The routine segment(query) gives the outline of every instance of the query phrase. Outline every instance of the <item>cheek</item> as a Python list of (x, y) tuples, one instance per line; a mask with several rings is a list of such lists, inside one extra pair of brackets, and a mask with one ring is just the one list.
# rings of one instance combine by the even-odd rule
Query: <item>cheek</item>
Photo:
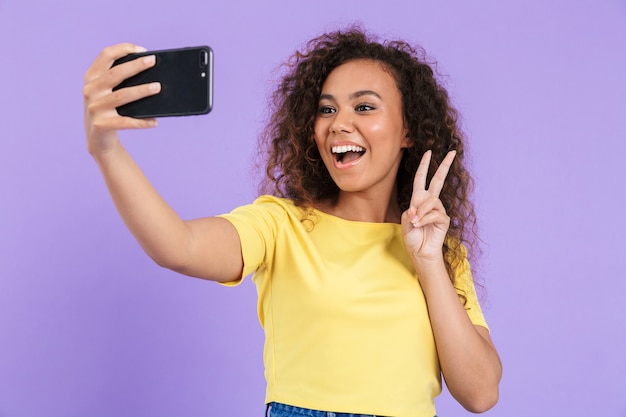
[(319, 149), (320, 145), (324, 142), (325, 137), (324, 133), (327, 131), (325, 126), (324, 123), (320, 122), (319, 119), (315, 121), (314, 126), (314, 133), (313, 131), (314, 136), (313, 138)]
[(387, 141), (392, 131), (393, 126), (391, 126), (383, 120), (372, 120), (366, 125), (362, 126), (361, 131), (366, 138), (370, 141), (383, 142)]

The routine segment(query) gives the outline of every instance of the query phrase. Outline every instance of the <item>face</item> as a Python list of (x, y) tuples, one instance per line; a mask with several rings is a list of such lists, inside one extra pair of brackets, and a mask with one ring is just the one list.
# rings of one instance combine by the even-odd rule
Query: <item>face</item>
[(395, 186), (396, 177), (404, 149), (410, 145), (403, 119), (401, 94), (394, 79), (377, 60), (354, 60), (341, 65), (333, 70), (323, 84), (314, 128), (315, 140), (321, 156), (331, 176), (342, 192), (372, 192), (376, 195), (388, 195)]

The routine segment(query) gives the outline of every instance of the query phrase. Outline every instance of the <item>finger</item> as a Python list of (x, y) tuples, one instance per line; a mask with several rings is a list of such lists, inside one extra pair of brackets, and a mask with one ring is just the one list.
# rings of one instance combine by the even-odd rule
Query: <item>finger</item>
[(150, 55), (127, 62), (111, 68), (100, 76), (84, 86), (83, 91), (84, 98), (87, 100), (97, 98), (110, 92), (115, 86), (119, 85), (122, 81), (147, 69), (155, 65), (156, 60), (154, 55)]
[(413, 189), (413, 194), (417, 194), (418, 191), (422, 191), (426, 190), (426, 184), (427, 180), (428, 170), (430, 163), (432, 153), (433, 152), (429, 150), (423, 155), (419, 165), (414, 178)]
[(120, 89), (90, 101), (87, 106), (87, 111), (92, 115), (98, 112), (113, 109), (125, 104), (150, 96), (160, 93), (161, 88), (161, 84), (157, 82), (146, 84)]
[(440, 212), (445, 214), (446, 212), (445, 208), (443, 204), (439, 198), (431, 194), (430, 197), (421, 202), (414, 210), (414, 215), (411, 221), (414, 225), (417, 222), (421, 222), (421, 219), (433, 211)]
[(109, 46), (103, 49), (99, 55), (95, 59), (85, 74), (85, 83), (91, 82), (96, 78), (100, 76), (111, 68), (113, 62), (117, 59), (132, 53), (146, 52), (146, 49), (140, 46), (129, 43), (121, 43), (115, 45)]
[(112, 88), (118, 85), (123, 81), (149, 68), (153, 67), (156, 63), (156, 59), (155, 55), (146, 55), (112, 67), (101, 77), (104, 88)]
[(141, 119), (129, 117), (124, 117), (116, 115), (112, 115), (108, 117), (101, 117), (94, 121), (94, 128), (98, 130), (117, 130), (136, 129), (151, 128), (157, 126), (157, 120), (153, 118), (149, 118)]
[(420, 227), (424, 227), (428, 225), (433, 225), (443, 230), (447, 230), (448, 226), (449, 228), (450, 219), (448, 215), (439, 211), (431, 211), (418, 220), (410, 223), (416, 228)]
[(445, 209), (440, 199), (436, 196), (431, 194), (429, 198), (426, 199), (422, 202), (416, 207), (415, 214), (418, 218), (433, 210), (437, 210), (445, 212)]
[(428, 190), (430, 193), (438, 197), (443, 189), (444, 183), (453, 161), (456, 155), (456, 151), (450, 151), (448, 153), (435, 173), (430, 183)]
[(108, 69), (99, 76), (86, 83), (83, 89), (83, 96), (86, 104), (110, 93), (114, 87), (118, 85), (124, 80), (155, 65), (156, 60), (153, 54), (144, 57), (130, 61)]

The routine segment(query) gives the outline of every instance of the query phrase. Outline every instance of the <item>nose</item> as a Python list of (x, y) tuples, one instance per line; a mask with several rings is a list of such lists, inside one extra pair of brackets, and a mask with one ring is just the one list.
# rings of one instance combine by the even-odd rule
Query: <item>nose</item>
[(347, 112), (338, 110), (335, 115), (329, 129), (331, 133), (351, 133), (354, 129), (351, 116)]

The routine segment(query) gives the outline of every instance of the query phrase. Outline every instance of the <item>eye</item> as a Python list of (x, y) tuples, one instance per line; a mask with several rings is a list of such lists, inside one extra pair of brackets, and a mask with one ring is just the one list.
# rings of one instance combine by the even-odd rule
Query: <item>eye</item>
[(321, 106), (318, 111), (321, 114), (331, 114), (335, 112), (335, 110), (333, 107), (329, 106)]
[(374, 106), (367, 104), (360, 104), (356, 106), (355, 109), (358, 112), (363, 112), (373, 110), (376, 108)]

